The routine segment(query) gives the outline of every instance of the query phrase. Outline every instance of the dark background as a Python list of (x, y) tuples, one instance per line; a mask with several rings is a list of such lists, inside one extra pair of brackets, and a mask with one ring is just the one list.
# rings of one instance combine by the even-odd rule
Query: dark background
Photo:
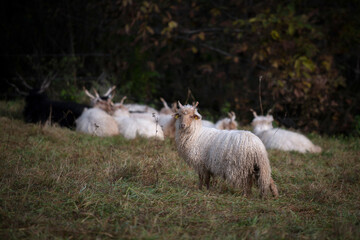
[(179, 100), (184, 103), (187, 99), (189, 88), (192, 93), (189, 102), (195, 99), (200, 102), (200, 110), (205, 118), (214, 120), (232, 110), (236, 112), (238, 121), (242, 124), (248, 124), (252, 117), (249, 107), (260, 112), (259, 92), (265, 114), (271, 107), (279, 123), (289, 127), (329, 134), (360, 134), (360, 48), (360, 34), (359, 1), (317, 1), (211, 1), (207, 0), (177, 1), (137, 1), (133, 0), (111, 1), (78, 0), (49, 1), (39, 0), (26, 2), (6, 1), (2, 3), (1, 12), (2, 41), (1, 48), (2, 69), (0, 98), (7, 100), (21, 97), (7, 82), (14, 83), (23, 91), (27, 90), (22, 84), (22, 79), (34, 87), (48, 77), (53, 80), (48, 92), (53, 99), (83, 101), (82, 86), (105, 88), (116, 84), (118, 98), (126, 94), (131, 101), (144, 103), (161, 108), (159, 97), (163, 97), (169, 102)]

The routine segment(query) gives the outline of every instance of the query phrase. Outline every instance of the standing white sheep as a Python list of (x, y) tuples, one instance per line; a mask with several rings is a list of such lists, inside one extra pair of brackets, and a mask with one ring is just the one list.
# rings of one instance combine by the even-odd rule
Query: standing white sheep
[(272, 123), (274, 119), (272, 115), (270, 115), (270, 110), (266, 116), (258, 116), (256, 112), (251, 109), (252, 113), (253, 111), (254, 118), (252, 122), (253, 130), (254, 134), (258, 136), (263, 142), (267, 149), (277, 149), (285, 151), (296, 151), (302, 153), (310, 152), (313, 153), (319, 153), (322, 151), (321, 147), (314, 145), (308, 138), (301, 134), (294, 132), (278, 128), (273, 128)]
[(196, 109), (198, 102), (194, 105), (188, 105), (184, 106), (179, 102), (179, 110), (175, 116), (176, 120), (176, 144), (179, 155), (184, 159), (187, 164), (194, 168), (199, 176), (199, 189), (204, 183), (209, 189), (210, 176), (222, 176), (226, 181), (242, 190), (246, 194), (250, 194), (253, 181), (255, 178), (259, 187), (261, 196), (265, 196), (271, 191), (274, 196), (278, 196), (277, 188), (271, 177), (271, 169), (266, 149), (261, 140), (249, 131), (235, 131), (221, 130), (203, 127), (201, 121), (201, 116)]
[(216, 122), (215, 127), (216, 128), (222, 130), (236, 130), (238, 126), (238, 125), (235, 119), (236, 119), (236, 116), (234, 112), (233, 111), (229, 113), (228, 114), (229, 118), (225, 118), (220, 120)]

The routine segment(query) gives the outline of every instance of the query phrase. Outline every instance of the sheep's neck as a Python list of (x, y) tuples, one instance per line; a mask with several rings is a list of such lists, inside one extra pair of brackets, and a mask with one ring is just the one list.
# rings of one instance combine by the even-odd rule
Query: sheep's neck
[(256, 135), (261, 133), (261, 132), (269, 130), (273, 128), (271, 124), (271, 126), (269, 125), (258, 125), (254, 127), (253, 131)]
[(181, 157), (183, 157), (188, 164), (196, 167), (196, 165), (200, 164), (199, 161), (198, 163), (199, 159), (198, 153), (199, 154), (198, 148), (199, 148), (198, 144), (198, 140), (201, 130), (201, 125), (199, 126), (191, 126), (191, 129), (187, 129), (187, 131), (182, 131), (178, 129), (177, 128), (176, 135), (176, 140), (178, 151)]

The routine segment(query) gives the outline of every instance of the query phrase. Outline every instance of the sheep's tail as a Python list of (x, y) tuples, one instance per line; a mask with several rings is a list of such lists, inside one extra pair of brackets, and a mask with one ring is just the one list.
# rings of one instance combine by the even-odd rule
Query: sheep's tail
[(273, 179), (271, 177), (270, 186), (270, 190), (273, 196), (277, 198), (279, 196), (277, 187)]
[(259, 162), (257, 178), (258, 181), (258, 185), (260, 189), (260, 197), (264, 197), (269, 194), (269, 190), (271, 192), (274, 197), (278, 197), (278, 192), (277, 187), (271, 176), (271, 169), (270, 165), (269, 160), (266, 155), (262, 157), (262, 161), (260, 162)]

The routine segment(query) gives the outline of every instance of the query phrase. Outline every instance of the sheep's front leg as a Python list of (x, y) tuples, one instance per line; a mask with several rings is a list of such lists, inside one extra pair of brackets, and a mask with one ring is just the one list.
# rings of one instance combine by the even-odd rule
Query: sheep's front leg
[(211, 173), (208, 171), (206, 171), (205, 173), (204, 180), (207, 188), (209, 191), (210, 183)]
[(251, 192), (253, 183), (254, 180), (254, 177), (251, 175), (249, 175), (247, 179), (246, 187), (245, 188), (244, 195), (249, 197), (250, 195), (251, 197), (252, 190)]
[(200, 173), (198, 174), (199, 178), (199, 185), (198, 185), (200, 190), (202, 190), (202, 187), (204, 178), (203, 174)]

